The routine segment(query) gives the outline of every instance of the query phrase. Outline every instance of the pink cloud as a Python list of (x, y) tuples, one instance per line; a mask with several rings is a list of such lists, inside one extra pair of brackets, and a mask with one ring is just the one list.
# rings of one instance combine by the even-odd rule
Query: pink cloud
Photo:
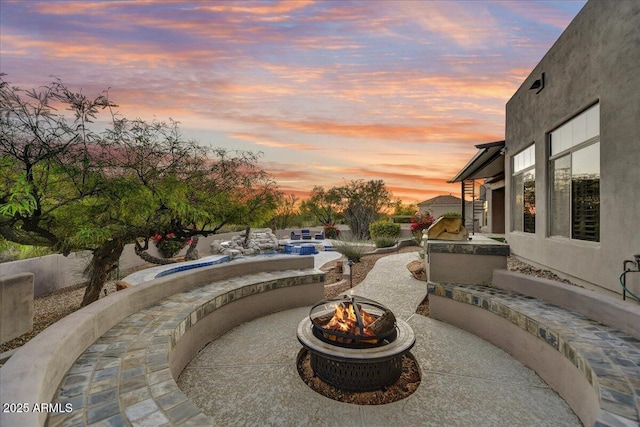
[[(199, 1), (155, 0), (130, 2), (89, 0), (56, 2), (3, 2), (1, 65), (11, 81), (19, 85), (55, 74), (71, 86), (100, 91), (111, 86), (110, 94), (124, 116), (179, 120), (208, 139), (235, 147), (245, 144), (263, 149), (282, 187), (303, 193), (315, 183), (332, 186), (350, 179), (381, 178), (405, 197), (425, 198), (450, 191), (448, 181), (476, 153), (472, 145), (504, 138), (504, 106), (554, 36), (552, 28), (563, 29), (569, 21), (572, 7), (543, 2), (360, 1), (356, 2), (270, 1)], [(535, 33), (541, 24), (549, 26), (543, 35)]]
[(237, 14), (265, 15), (276, 14), (286, 14), (306, 7), (315, 3), (313, 0), (279, 1), (271, 3), (267, 3), (259, 1), (243, 1), (227, 2), (223, 4), (213, 2), (213, 5), (199, 5), (195, 10), (205, 10), (217, 12)]

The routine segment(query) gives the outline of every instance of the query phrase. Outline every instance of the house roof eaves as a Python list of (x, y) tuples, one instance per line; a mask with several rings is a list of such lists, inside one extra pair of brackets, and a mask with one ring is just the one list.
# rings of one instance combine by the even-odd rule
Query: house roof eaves
[(505, 172), (504, 171), (503, 149), (506, 142), (504, 140), (490, 143), (475, 145), (479, 150), (474, 156), (458, 173), (455, 177), (448, 181), (450, 183), (461, 182), (469, 179), (490, 178)]

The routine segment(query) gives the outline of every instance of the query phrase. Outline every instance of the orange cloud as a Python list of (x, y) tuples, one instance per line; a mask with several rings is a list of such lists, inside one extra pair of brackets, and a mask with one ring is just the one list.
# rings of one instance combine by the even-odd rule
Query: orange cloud
[(298, 150), (320, 150), (320, 148), (318, 147), (306, 144), (285, 142), (269, 139), (263, 135), (250, 134), (246, 133), (230, 133), (229, 135), (230, 137), (244, 140), (252, 142), (258, 145), (275, 148), (280, 148)]
[[(443, 185), (474, 155), (473, 145), (504, 138), (504, 105), (527, 76), (536, 59), (555, 35), (552, 29), (565, 27), (575, 6), (516, 2), (430, 2), (392, 0), (372, 2), (252, 1), (190, 1), (170, 0), (110, 1), (67, 1), (61, 2), (4, 2), (1, 54), (3, 70), (18, 86), (55, 74), (74, 87), (103, 90), (111, 86), (110, 95), (126, 117), (173, 118), (191, 127), (190, 132), (233, 148), (244, 145), (263, 148), (281, 186), (303, 193), (315, 184), (334, 186), (351, 179), (383, 179), (401, 194), (411, 198), (415, 192), (448, 192), (449, 184)], [(542, 23), (548, 31), (536, 33)]]
[(92, 1), (67, 1), (65, 2), (34, 2), (30, 5), (34, 11), (42, 14), (53, 15), (90, 15), (103, 12), (108, 9), (119, 8), (121, 5), (116, 2)]
[(214, 52), (198, 50), (188, 51), (182, 51), (179, 56), (160, 47), (131, 43), (104, 43), (104, 40), (89, 36), (82, 38), (76, 37), (73, 44), (66, 40), (37, 39), (11, 34), (3, 34), (3, 46), (2, 54), (8, 54), (9, 49), (13, 52), (19, 52), (23, 55), (38, 55), (49, 60), (53, 59), (76, 60), (82, 63), (90, 63), (94, 65), (105, 65), (122, 67), (127, 69), (140, 68), (146, 68), (173, 67), (209, 59)]
[[(500, 44), (504, 38), (504, 31), (496, 19), (487, 9), (485, 4), (480, 2), (454, 2), (448, 1), (444, 2), (428, 1), (393, 1), (386, 3), (382, 3), (382, 7), (393, 20), (393, 24), (400, 25), (397, 21), (411, 22), (415, 23), (425, 30), (421, 39), (431, 43), (434, 39), (440, 38), (454, 43), (464, 48), (483, 48), (489, 43)], [(381, 21), (387, 29), (391, 26), (389, 22)], [(375, 2), (373, 7), (378, 7), (379, 3)]]
[(410, 187), (396, 186), (388, 186), (388, 189), (393, 193), (394, 197), (400, 199), (405, 203), (417, 204), (421, 202), (440, 195), (446, 195), (451, 194), (460, 197), (460, 186), (448, 184), (436, 187), (432, 187), (423, 189), (418, 189)]
[(462, 119), (452, 122), (429, 126), (390, 124), (368, 124), (346, 123), (335, 123), (323, 121), (295, 121), (274, 120), (270, 122), (275, 126), (311, 134), (326, 134), (354, 138), (375, 139), (408, 142), (436, 142), (449, 141), (453, 143), (462, 143), (472, 141), (482, 141), (495, 139), (495, 134), (478, 132), (468, 128), (480, 127), (480, 123), (474, 120), (466, 119)]
[(492, 75), (480, 75), (464, 73), (460, 74), (451, 74), (431, 75), (427, 73), (413, 70), (405, 71), (377, 71), (360, 73), (354, 76), (348, 76), (338, 93), (343, 99), (362, 100), (369, 96), (402, 96), (411, 99), (420, 99), (429, 104), (455, 102), (461, 99), (481, 99), (485, 101), (492, 98), (506, 100), (512, 95), (520, 81), (517, 76), (507, 71), (502, 73), (500, 77)]
[[(303, 200), (307, 198), (313, 186), (317, 185), (327, 188), (343, 185), (353, 179), (369, 180), (374, 179), (383, 179), (387, 188), (392, 192), (394, 199), (400, 199), (407, 203), (417, 203), (442, 194), (452, 194), (459, 196), (461, 186), (457, 183), (451, 184), (446, 181), (453, 177), (458, 170), (454, 165), (450, 172), (437, 177), (422, 175), (418, 173), (404, 173), (401, 168), (395, 169), (399, 165), (390, 165), (394, 169), (380, 171), (372, 168), (359, 168), (314, 164), (301, 168), (294, 165), (274, 162), (265, 162), (261, 166), (269, 172), (282, 192), (295, 194)], [(413, 170), (418, 166), (413, 164)]]

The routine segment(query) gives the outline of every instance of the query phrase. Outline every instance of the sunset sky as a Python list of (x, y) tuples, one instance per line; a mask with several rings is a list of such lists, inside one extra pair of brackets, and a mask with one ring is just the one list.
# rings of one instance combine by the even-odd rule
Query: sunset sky
[(402, 1), (398, 0), (342, 1), (206, 1), (150, 0), (128, 1), (0, 1), (0, 71), (8, 82), (26, 89), (48, 84), (55, 75), (71, 88), (93, 97), (107, 88), (123, 117), (179, 121), (184, 134), (211, 146), (264, 152), (260, 165), (272, 174), (282, 191), (304, 198), (314, 185), (333, 186), (355, 179), (383, 179), (396, 198), (412, 204), (450, 191), (459, 195), (459, 185), (446, 184), (476, 152), (474, 145), (504, 139), (505, 104), (582, 7), (586, 1)]

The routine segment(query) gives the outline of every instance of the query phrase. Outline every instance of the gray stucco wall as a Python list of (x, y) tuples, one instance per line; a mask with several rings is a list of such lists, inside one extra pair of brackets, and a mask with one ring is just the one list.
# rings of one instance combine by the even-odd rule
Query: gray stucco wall
[[(511, 191), (507, 191), (506, 215), (505, 219), (508, 241), (514, 254), (599, 287), (621, 293), (617, 277), (622, 271), (622, 261), (640, 253), (640, 0), (607, 1), (591, 0), (585, 6), (506, 105), (506, 139), (507, 155), (505, 166), (507, 189), (511, 188), (512, 156), (532, 143), (536, 145), (536, 234), (511, 232)], [(586, 242), (549, 236), (548, 199), (548, 151), (547, 134), (596, 102), (600, 103), (601, 195), (601, 238), (599, 243)], [(538, 94), (529, 87), (545, 72), (545, 88)], [(630, 287), (636, 294), (640, 293), (640, 277), (631, 278)]]
[[(27, 272), (33, 273), (35, 277), (34, 286), (34, 296), (38, 297), (67, 287), (88, 282), (83, 272), (90, 259), (90, 252), (73, 253), (66, 257), (59, 254), (50, 255), (18, 261), (0, 263), (0, 277)], [(135, 254), (133, 245), (126, 245), (119, 262), (120, 278), (128, 271), (144, 264), (143, 260)], [(209, 246), (213, 240), (219, 239), (226, 240), (236, 233), (226, 233), (200, 238), (197, 247), (201, 257), (210, 254)], [(158, 256), (155, 246), (151, 243), (149, 253), (153, 255)], [(183, 249), (182, 256), (187, 250)]]

